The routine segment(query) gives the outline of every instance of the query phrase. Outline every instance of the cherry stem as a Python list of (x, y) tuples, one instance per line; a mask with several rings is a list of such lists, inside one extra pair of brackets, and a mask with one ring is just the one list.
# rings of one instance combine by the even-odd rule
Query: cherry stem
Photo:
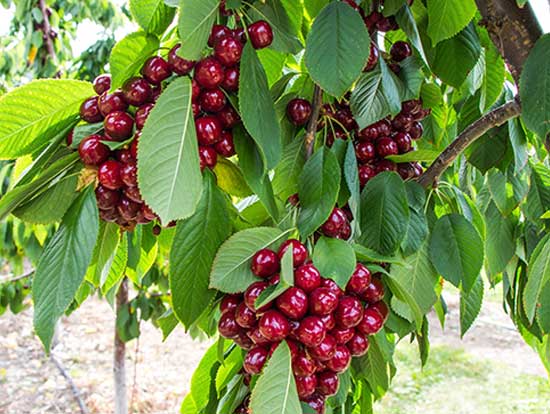
[(309, 159), (313, 153), (315, 137), (317, 129), (322, 104), (323, 92), (320, 86), (316, 84), (314, 88), (312, 110), (312, 114), (308, 124), (305, 138), (306, 148), (306, 159)]

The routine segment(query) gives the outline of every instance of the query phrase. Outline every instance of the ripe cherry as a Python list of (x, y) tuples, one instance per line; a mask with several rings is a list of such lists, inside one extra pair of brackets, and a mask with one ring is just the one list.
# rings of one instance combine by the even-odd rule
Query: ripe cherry
[(376, 310), (382, 317), (385, 323), (389, 315), (389, 309), (385, 302), (381, 301), (369, 305), (369, 309)]
[(375, 303), (381, 301), (385, 295), (385, 291), (384, 286), (381, 281), (377, 278), (372, 278), (371, 282), (366, 290), (362, 295), (362, 299), (369, 303)]
[(411, 115), (403, 113), (399, 113), (393, 120), (392, 123), (392, 127), (397, 130), (401, 131), (406, 132), (408, 131), (411, 125), (414, 120)]
[(356, 136), (359, 141), (374, 141), (379, 135), (378, 129), (375, 125), (371, 125), (358, 132)]
[(224, 108), (227, 102), (226, 97), (222, 90), (215, 88), (217, 89), (207, 90), (203, 91), (199, 99), (201, 109), (206, 112), (218, 112)]
[(231, 35), (222, 38), (217, 41), (214, 47), (214, 55), (224, 66), (230, 67), (236, 65), (240, 60), (242, 55), (243, 47), (241, 43)]
[(359, 357), (365, 355), (368, 351), (369, 345), (369, 341), (367, 337), (361, 333), (357, 332), (347, 344), (348, 349), (353, 357)]
[(312, 358), (308, 354), (304, 352), (300, 351), (293, 359), (292, 363), (293, 373), (298, 376), (308, 376), (314, 374), (316, 370), (316, 365)]
[(342, 228), (340, 232), (336, 237), (343, 240), (348, 240), (351, 236), (351, 231), (352, 233), (351, 224), (350, 226), (349, 222), (346, 222)]
[(257, 252), (256, 252), (252, 259), (251, 264), (251, 269), (253, 273), (257, 276), (265, 278), (269, 277), (273, 275), (279, 271), (280, 266), (280, 262), (278, 257), (276, 253), (269, 249), (263, 249)]
[(234, 312), (225, 312), (221, 317), (218, 324), (218, 330), (222, 336), (228, 339), (235, 337), (241, 330), (241, 328), (236, 321)]
[(339, 379), (338, 374), (329, 370), (327, 370), (317, 374), (317, 389), (319, 393), (327, 397), (335, 395), (338, 391), (339, 385)]
[(207, 115), (198, 118), (195, 120), (195, 124), (197, 136), (200, 145), (213, 145), (221, 139), (222, 127), (221, 123), (218, 118), (214, 116)]
[(314, 315), (322, 316), (330, 314), (335, 310), (338, 305), (338, 296), (333, 292), (327, 288), (317, 288), (310, 293), (309, 298), (309, 305), (310, 313)]
[(363, 187), (367, 184), (369, 180), (375, 176), (376, 176), (376, 172), (374, 168), (372, 166), (368, 165), (361, 165), (359, 168), (359, 173), (358, 171), (359, 176), (360, 186)]
[(224, 128), (230, 129), (237, 125), (240, 121), (240, 116), (231, 105), (228, 105), (216, 114), (221, 123)]
[(151, 99), (152, 94), (152, 90), (150, 84), (144, 79), (140, 77), (133, 77), (125, 82), (122, 88), (122, 92), (127, 103), (131, 105), (138, 106), (144, 105), (146, 103)]
[(232, 30), (227, 27), (228, 26), (216, 24), (212, 28), (208, 41), (208, 46), (211, 47), (215, 47), (216, 43), (220, 40), (224, 38), (232, 36), (233, 34)]
[(322, 396), (316, 393), (314, 393), (314, 394), (302, 400), (309, 406), (314, 409), (317, 414), (324, 414), (325, 412), (325, 398)]
[(323, 361), (327, 361), (331, 359), (335, 354), (337, 343), (334, 337), (329, 334), (327, 334), (321, 343), (317, 346), (309, 349), (310, 355), (318, 360)]
[(358, 126), (350, 109), (346, 107), (338, 110), (335, 115), (336, 120), (348, 131), (352, 131), (357, 130)]
[(340, 209), (336, 207), (332, 211), (329, 217), (325, 223), (321, 226), (321, 230), (326, 236), (331, 237), (336, 237), (340, 232), (343, 226), (347, 222), (347, 218), (344, 212)]
[(124, 196), (122, 196), (117, 207), (118, 210), (121, 217), (127, 221), (131, 221), (135, 219), (141, 210), (141, 206), (133, 201)]
[(298, 377), (295, 378), (298, 395), (300, 399), (306, 398), (310, 396), (315, 392), (317, 385), (317, 377), (314, 375), (310, 375), (312, 376)]
[(233, 36), (238, 40), (244, 45), (247, 41), (246, 33), (244, 29), (245, 28), (240, 27), (233, 29)]
[(139, 131), (140, 130), (144, 127), (146, 121), (150, 113), (154, 106), (154, 104), (150, 103), (139, 107), (135, 113), (135, 121), (136, 127)]
[(232, 68), (227, 68), (225, 72), (225, 76), (223, 81), (220, 86), (227, 91), (234, 92), (238, 90), (239, 88), (240, 70), (236, 67), (230, 67)]
[(322, 278), (321, 283), (321, 287), (326, 288), (327, 288), (333, 292), (339, 299), (343, 294), (344, 293), (342, 290), (334, 280), (327, 278)]
[(159, 85), (172, 74), (169, 63), (160, 56), (153, 56), (147, 60), (142, 68), (141, 72), (145, 79), (149, 82), (154, 85)]
[(410, 163), (398, 163), (397, 166), (397, 171), (403, 180), (407, 180), (412, 179), (415, 175), (415, 170), (412, 164)]
[(208, 168), (212, 169), (216, 166), (217, 162), (217, 153), (213, 147), (205, 146), (199, 146), (199, 157), (201, 172), (204, 168)]
[(311, 115), (312, 109), (311, 103), (308, 100), (296, 98), (291, 100), (287, 105), (287, 114), (291, 122), (297, 126), (301, 126), (305, 125), (308, 121)]
[(293, 319), (300, 319), (304, 317), (307, 312), (308, 308), (308, 297), (304, 291), (296, 287), (289, 287), (282, 295), (277, 298), (276, 303), (277, 308), (287, 317)]
[(392, 155), (397, 155), (399, 152), (397, 144), (391, 138), (387, 137), (381, 137), (376, 140), (376, 151), (379, 157), (383, 158)]
[(245, 350), (249, 350), (253, 348), (255, 344), (254, 343), (250, 338), (244, 331), (240, 331), (238, 335), (233, 338), (232, 338), (237, 345), (241, 348)]
[(260, 346), (269, 345), (271, 342), (268, 340), (260, 333), (259, 328), (255, 328), (247, 332), (247, 336), (251, 339), (253, 343)]
[(141, 210), (143, 215), (147, 220), (152, 221), (156, 220), (158, 218), (151, 208), (145, 204), (142, 204)]
[(236, 154), (232, 133), (230, 131), (224, 130), (221, 135), (221, 140), (215, 144), (215, 149), (217, 153), (224, 157), (228, 158)]
[(388, 160), (384, 159), (378, 161), (375, 166), (375, 170), (377, 174), (382, 172), (389, 171), (395, 171), (397, 170), (397, 166), (395, 162)]
[(264, 290), (268, 287), (268, 283), (263, 281), (259, 281), (250, 285), (245, 292), (244, 296), (244, 300), (246, 304), (251, 310), (261, 312), (266, 310), (270, 308), (271, 304), (266, 305), (260, 309), (256, 310), (255, 305), (256, 300)]
[(334, 372), (339, 373), (346, 371), (349, 367), (351, 360), (351, 354), (349, 350), (346, 345), (337, 345), (334, 356), (330, 360), (326, 362), (326, 366)]
[[(295, 268), (300, 266), (304, 264), (308, 258), (308, 254), (307, 249), (299, 240), (293, 239), (289, 239), (282, 244), (278, 251), (278, 255), (281, 260), (284, 254), (289, 247), (292, 246), (293, 260), (293, 264)], [(309, 290), (303, 289), (307, 292)]]
[(128, 187), (133, 187), (137, 186), (137, 167), (135, 163), (126, 163), (128, 164), (123, 164), (123, 166), (121, 170), (121, 178), (125, 185), (130, 186)]
[(134, 120), (128, 113), (120, 111), (115, 111), (117, 112), (112, 112), (106, 116), (104, 122), (105, 133), (115, 140), (118, 141), (122, 141), (132, 136)]
[(322, 321), (319, 317), (313, 316), (309, 316), (302, 320), (298, 328), (296, 333), (298, 340), (306, 346), (311, 348), (318, 346), (322, 342), (326, 335), (326, 329)]
[(419, 98), (414, 100), (409, 100), (402, 103), (402, 112), (406, 114), (411, 114), (413, 115), (419, 113), (419, 112), (422, 108), (422, 102)]
[(105, 145), (100, 142), (104, 137), (100, 135), (91, 135), (80, 142), (78, 149), (80, 157), (84, 164), (89, 165), (98, 165), (106, 161), (110, 154), (109, 148)]
[(81, 104), (80, 109), (80, 118), (89, 123), (94, 123), (99, 122), (103, 119), (103, 115), (101, 113), (99, 109), (98, 102), (98, 98), (94, 96), (87, 99)]
[(412, 141), (411, 136), (407, 133), (402, 132), (398, 132), (393, 138), (398, 148), (400, 154), (403, 154), (408, 152), (411, 151), (412, 147)]
[(169, 53), (168, 58), (168, 62), (171, 70), (178, 75), (182, 76), (190, 73), (195, 66), (195, 62), (187, 60), (177, 55), (177, 51), (182, 45), (178, 44), (172, 48)]
[(397, 62), (400, 62), (412, 55), (412, 51), (411, 47), (408, 42), (402, 41), (396, 41), (393, 45), (390, 50), (390, 54), (393, 60)]
[[(126, 187), (124, 190), (124, 195), (129, 199), (139, 204), (143, 203), (143, 201), (141, 195), (137, 186), (133, 186), (135, 187)], [(156, 217), (152, 218), (155, 219)]]
[(116, 91), (111, 94), (105, 92), (99, 96), (98, 101), (98, 106), (100, 111), (103, 116), (107, 116), (109, 114), (113, 112), (120, 111), (126, 111), (128, 108), (128, 104), (124, 98), (124, 94), (120, 91)]
[(321, 317), (321, 319), (327, 330), (328, 331), (332, 329), (336, 326), (336, 321), (333, 314), (329, 314)]
[(220, 312), (223, 314), (229, 311), (231, 311), (235, 310), (240, 303), (241, 303), (242, 299), (241, 295), (225, 295), (220, 303)]
[(99, 95), (100, 95), (107, 91), (111, 88), (111, 76), (108, 74), (102, 74), (95, 78), (93, 82), (93, 87), (95, 92)]
[(356, 268), (346, 287), (346, 291), (351, 294), (360, 295), (366, 291), (371, 281), (371, 273), (367, 267), (360, 263), (357, 263)]
[(249, 329), (254, 327), (257, 323), (256, 316), (255, 312), (249, 309), (243, 301), (237, 307), (235, 311), (235, 319), (238, 325), (244, 328)]
[(133, 156), (130, 150), (131, 149), (120, 149), (115, 152), (115, 156), (117, 160), (123, 163), (126, 163), (135, 162), (136, 160)]
[(306, 264), (301, 266), (295, 271), (294, 276), (294, 282), (295, 286), (299, 287), (307, 293), (311, 292), (317, 288), (321, 286), (321, 276), (318, 270), (311, 264)]
[(346, 328), (336, 327), (330, 331), (330, 333), (335, 339), (338, 345), (339, 344), (345, 344), (349, 342), (353, 337), (355, 333), (355, 329), (353, 328)]
[(259, 329), (261, 334), (267, 339), (272, 342), (277, 342), (282, 340), (288, 336), (290, 332), (290, 326), (287, 319), (279, 312), (275, 310), (269, 310), (264, 313), (259, 322)]
[(349, 296), (345, 296), (340, 299), (335, 315), (338, 326), (345, 328), (349, 328), (357, 326), (363, 317), (363, 308), (360, 301), (354, 297)]
[(258, 346), (251, 349), (246, 355), (244, 359), (243, 366), (244, 370), (248, 373), (252, 375), (260, 374), (267, 360), (268, 356), (268, 349)]
[(114, 190), (121, 188), (124, 184), (121, 179), (120, 172), (121, 172), (122, 164), (117, 161), (113, 160), (109, 160), (100, 165), (98, 172), (98, 177), (100, 184), (109, 189)]
[(213, 57), (207, 57), (196, 64), (194, 78), (199, 84), (205, 88), (209, 89), (213, 89), (221, 85), (221, 84), (224, 79), (224, 69), (222, 65), (218, 60)]
[(366, 141), (368, 142), (359, 142), (355, 147), (355, 151), (357, 158), (359, 162), (364, 163), (368, 162), (374, 159), (376, 155), (376, 151), (374, 146), (372, 142)]
[(382, 329), (384, 322), (382, 315), (376, 310), (369, 308), (367, 308), (364, 312), (363, 318), (357, 327), (357, 330), (366, 335), (373, 335), (377, 333)]
[(423, 127), (421, 123), (417, 121), (414, 121), (409, 127), (408, 131), (412, 139), (416, 140), (421, 138), (423, 134)]
[(255, 49), (261, 49), (270, 46), (273, 41), (273, 32), (271, 27), (269, 23), (263, 20), (261, 20), (251, 24), (248, 28), (248, 32), (252, 44)]
[(95, 192), (98, 208), (102, 210), (109, 210), (115, 208), (118, 203), (120, 199), (120, 195), (118, 191), (111, 190), (100, 185), (96, 188)]

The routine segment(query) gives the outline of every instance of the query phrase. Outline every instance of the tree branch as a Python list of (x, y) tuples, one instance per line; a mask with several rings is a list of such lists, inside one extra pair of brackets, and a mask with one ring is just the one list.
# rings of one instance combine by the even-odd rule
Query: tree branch
[(53, 351), (50, 356), (50, 359), (55, 366), (57, 367), (61, 374), (67, 381), (72, 391), (74, 397), (79, 406), (81, 414), (88, 414), (90, 413), (86, 405), (86, 404), (82, 398), (80, 391), (74, 382), (72, 378), (63, 365), (55, 356)]
[(521, 111), (521, 106), (518, 100), (513, 100), (493, 110), (485, 115), (465, 129), (437, 158), (418, 180), (419, 183), (426, 188), (436, 184), (439, 178), (461, 153), (470, 145), (491, 129), (501, 125), (510, 120), (520, 115)]
[(0, 279), (0, 283), (3, 284), (11, 283), (22, 280), (28, 278), (34, 274), (35, 272), (35, 270), (33, 268), (32, 270), (18, 276), (12, 277), (13, 278), (8, 278), (4, 280)]
[(39, 0), (38, 3), (39, 8), (43, 16), (43, 27), (44, 39), (47, 52), (49, 57), (55, 62), (56, 58), (56, 55), (52, 37), (51, 34), (51, 27), (49, 22), (49, 18), (47, 8), (44, 0)]
[(315, 137), (317, 129), (322, 103), (323, 92), (319, 85), (315, 85), (313, 98), (312, 109), (312, 113), (307, 127), (307, 131), (305, 136), (306, 150), (306, 158), (310, 158), (313, 153)]

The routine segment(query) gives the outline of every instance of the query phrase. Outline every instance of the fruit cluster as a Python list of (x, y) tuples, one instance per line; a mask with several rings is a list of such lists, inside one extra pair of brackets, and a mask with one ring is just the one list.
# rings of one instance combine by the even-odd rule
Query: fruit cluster
[[(269, 357), (282, 340), (286, 340), (291, 352), (293, 370), (300, 399), (323, 413), (325, 398), (336, 394), (339, 386), (339, 374), (348, 370), (352, 357), (365, 355), (369, 347), (368, 336), (380, 332), (388, 314), (388, 308), (382, 300), (384, 296), (384, 287), (378, 275), (372, 276), (368, 268), (362, 264), (358, 264), (344, 292), (332, 279), (324, 278), (308, 258), (308, 250), (299, 240), (291, 239), (282, 244), (278, 252), (266, 249), (256, 252), (251, 261), (251, 271), (261, 279), (251, 284), (243, 295), (225, 295), (220, 304), (221, 317), (218, 326), (221, 336), (232, 340), (248, 352), (245, 357), (243, 367), (246, 373), (253, 375), (259, 374)], [(279, 283), (280, 260), (288, 248), (292, 249), (294, 265), (294, 284), (272, 302), (256, 307), (257, 300), (265, 289)]]
[[(109, 75), (100, 75), (94, 82), (94, 89), (97, 94), (83, 102), (80, 109), (80, 115), (83, 121), (92, 124), (103, 122), (102, 132), (88, 136), (81, 141), (78, 148), (81, 160), (88, 166), (96, 168), (99, 183), (95, 193), (101, 217), (105, 221), (115, 222), (124, 228), (132, 228), (137, 224), (144, 224), (156, 219), (156, 214), (142, 201), (137, 182), (137, 151), (138, 141), (146, 121), (163, 89), (164, 83), (172, 76), (192, 76), (192, 105), (198, 142), (201, 169), (215, 167), (218, 155), (228, 157), (235, 155), (232, 130), (240, 121), (239, 115), (225, 95), (237, 92), (239, 87), (239, 66), (244, 44), (249, 39), (254, 48), (259, 49), (269, 46), (273, 40), (273, 30), (266, 21), (258, 21), (248, 26), (248, 37), (243, 29), (232, 29), (222, 25), (214, 25), (208, 43), (213, 50), (212, 54), (197, 62), (185, 60), (177, 54), (179, 43), (169, 51), (167, 60), (159, 56), (150, 57), (142, 67), (141, 74), (126, 81), (120, 90), (111, 91), (111, 79)], [(120, 143), (112, 151), (106, 142)]]

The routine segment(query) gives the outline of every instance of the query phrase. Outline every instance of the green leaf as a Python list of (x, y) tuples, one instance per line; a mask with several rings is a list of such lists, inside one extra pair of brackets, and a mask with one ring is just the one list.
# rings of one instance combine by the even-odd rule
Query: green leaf
[(170, 273), (169, 277), (172, 296), (172, 307), (176, 316), (187, 329), (197, 320), (204, 310), (205, 306), (211, 302), (215, 295), (215, 291), (208, 289), (210, 271), (217, 251), (221, 245), (229, 236), (231, 232), (231, 222), (227, 208), (227, 200), (223, 193), (219, 190), (211, 173), (206, 173), (204, 179), (204, 190), (196, 212), (190, 217), (178, 223), (170, 255)]
[(376, 336), (369, 337), (370, 345), (368, 353), (364, 356), (360, 358), (354, 358), (352, 364), (359, 377), (366, 379), (373, 393), (377, 398), (381, 398), (389, 388), (390, 384), (390, 374), (386, 360), (378, 342), (378, 337)]
[(246, 182), (242, 172), (237, 165), (236, 165), (231, 161), (220, 156), (214, 170), (216, 177), (218, 186), (225, 192), (239, 198), (244, 198), (252, 194), (252, 191)]
[(484, 113), (494, 104), (502, 93), (506, 72), (504, 61), (502, 57), (490, 38), (486, 29), (478, 28), (478, 31), (481, 42), (485, 50), (485, 66), (483, 76), (483, 82), (481, 86), (480, 107), (480, 111)]
[(484, 291), (483, 278), (478, 277), (470, 292), (461, 291), (460, 302), (460, 321), (461, 337), (463, 337), (470, 328), (478, 316), (482, 306)]
[(415, 55), (407, 58), (400, 63), (400, 70), (398, 76), (402, 84), (398, 84), (401, 101), (416, 99), (420, 97), (421, 89), (425, 79), (424, 75), (421, 68), (421, 62)]
[(200, 412), (208, 405), (210, 395), (209, 391), (213, 382), (215, 386), (215, 376), (220, 366), (217, 356), (218, 354), (218, 344), (214, 343), (207, 351), (204, 355), (192, 376), (191, 381), (190, 394), (196, 411), (189, 411), (189, 413), (195, 413)]
[(219, 0), (180, 0), (179, 22), (178, 25), (179, 36), (182, 45), (178, 52), (178, 54), (188, 60), (194, 61), (199, 59), (206, 45), (216, 18), (219, 6)]
[(510, 142), (514, 153), (514, 167), (516, 173), (520, 172), (527, 164), (529, 156), (528, 151), (528, 145), (526, 136), (525, 132), (522, 127), (520, 121), (516, 118), (508, 121), (508, 126)]
[(145, 32), (160, 35), (162, 35), (171, 23), (175, 15), (175, 9), (166, 5), (163, 0), (130, 0), (129, 4), (130, 12), (140, 26)]
[(258, 227), (241, 231), (233, 235), (221, 246), (216, 255), (212, 268), (210, 279), (210, 288), (216, 289), (226, 293), (234, 293), (243, 292), (252, 283), (259, 280), (252, 272), (250, 268), (250, 261), (256, 252), (264, 248), (272, 248), (276, 250), (281, 243), (288, 232), (283, 233), (282, 231), (276, 228), (264, 227)]
[(109, 64), (112, 77), (111, 91), (121, 87), (125, 81), (138, 72), (148, 58), (155, 53), (159, 48), (159, 40), (156, 36), (142, 32), (136, 32), (128, 35), (118, 42), (114, 47), (111, 53)]
[(439, 156), (440, 152), (432, 150), (424, 149), (419, 149), (404, 154), (387, 156), (386, 158), (397, 163), (415, 162), (424, 162), (431, 163)]
[(540, 139), (544, 140), (550, 131), (550, 88), (546, 87), (550, 81), (550, 66), (547, 64), (550, 59), (550, 34), (546, 34), (540, 37), (534, 47), (529, 54), (521, 74), (520, 85), (520, 94), (522, 105), (522, 118), (528, 129), (536, 133)]
[(350, 6), (343, 2), (330, 2), (317, 16), (312, 26), (306, 42), (305, 63), (313, 80), (330, 94), (336, 97), (342, 96), (351, 86), (361, 73), (370, 52), (370, 38), (366, 27), (360, 15)]
[(523, 210), (527, 218), (535, 223), (540, 223), (542, 215), (550, 208), (550, 170), (539, 164), (537, 164), (532, 166), (531, 177), (531, 186), (527, 198), (525, 206)]
[(302, 236), (307, 237), (310, 235), (327, 220), (336, 203), (340, 187), (341, 173), (340, 166), (334, 153), (328, 150), (323, 147), (315, 152), (315, 154), (307, 161), (301, 174), (298, 183), (300, 203), (302, 207), (298, 221), (298, 227)]
[(296, 414), (301, 412), (300, 402), (297, 394), (296, 385), (291, 365), (291, 357), (289, 348), (286, 342), (282, 341), (271, 357), (265, 368), (263, 373), (259, 378), (252, 392), (250, 403), (250, 407), (253, 413), (272, 414)]
[(441, 41), (450, 38), (454, 36), (468, 25), (475, 15), (477, 8), (476, 4), (474, 0), (427, 0), (428, 16), (428, 27), (427, 32), (432, 40), (433, 46)]
[(194, 212), (202, 191), (202, 179), (199, 164), (198, 147), (194, 122), (191, 105), (191, 81), (185, 76), (172, 82), (165, 90), (157, 102), (150, 114), (139, 141), (138, 152), (138, 179), (140, 190), (144, 200), (159, 216), (164, 224), (174, 220), (188, 217)]
[(450, 214), (440, 218), (436, 223), (433, 229), (430, 244), (430, 255), (432, 262), (438, 271), (443, 277), (454, 285), (458, 287), (462, 284), (462, 289), (467, 292), (470, 291), (479, 275), (483, 263), (484, 255), (484, 249), (483, 242), (478, 232), (475, 228), (464, 216), (457, 214)]
[(287, 249), (284, 254), (281, 263), (280, 282), (273, 286), (270, 286), (262, 292), (255, 302), (255, 308), (260, 309), (264, 306), (273, 301), (282, 294), (290, 287), (294, 285), (294, 270), (292, 249)]
[(400, 27), (407, 36), (413, 46), (419, 54), (427, 67), (428, 65), (426, 55), (424, 49), (417, 25), (411, 10), (409, 6), (406, 5), (400, 9), (395, 16), (396, 20)]
[(349, 140), (344, 161), (344, 178), (350, 193), (348, 204), (354, 218), (354, 225), (355, 229), (353, 234), (357, 236), (360, 232), (359, 224), (361, 219), (360, 208), (360, 184), (358, 172), (358, 165), (353, 142)]
[(544, 287), (550, 280), (550, 235), (546, 235), (538, 244), (533, 253), (529, 261), (527, 282), (523, 294), (523, 305), (526, 315), (530, 322), (533, 322), (537, 308), (541, 302), (541, 293)]
[(367, 247), (386, 255), (395, 252), (405, 237), (410, 215), (406, 190), (403, 181), (396, 173), (386, 172), (378, 175), (368, 182), (362, 194), (361, 201), (361, 226), (362, 234), (359, 241)]
[(91, 259), (94, 246), (98, 232), (98, 214), (94, 192), (92, 188), (88, 188), (75, 201), (66, 214), (58, 230), (54, 236), (47, 244), (41, 257), (36, 270), (32, 286), (34, 305), (34, 327), (45, 348), (49, 351), (56, 323), (71, 303), (82, 282)]
[(241, 63), (239, 98), (240, 113), (247, 130), (257, 144), (266, 168), (270, 170), (276, 166), (280, 159), (282, 151), (281, 131), (277, 118), (273, 101), (270, 94), (266, 74), (256, 52), (248, 41), (244, 48)]
[(494, 203), (491, 203), (485, 213), (485, 217), (487, 226), (487, 236), (485, 241), (486, 259), (486, 270), (489, 276), (494, 276), (504, 271), (506, 267), (516, 252), (515, 223), (511, 217), (503, 217)]
[(92, 124), (80, 124), (74, 127), (73, 132), (73, 138), (71, 148), (77, 149), (81, 141), (85, 138), (91, 135), (98, 134), (104, 129), (103, 122), (99, 122)]
[(285, 201), (289, 196), (298, 192), (298, 184), (300, 174), (305, 164), (305, 139), (298, 137), (292, 141), (284, 148), (282, 157), (280, 162), (275, 169), (275, 174), (273, 180), (273, 188), (276, 195)]
[(315, 246), (312, 259), (315, 266), (324, 277), (332, 279), (344, 290), (355, 269), (356, 265), (356, 260), (355, 253), (351, 245), (341, 239), (329, 238), (323, 236), (317, 242)]
[(101, 290), (104, 295), (107, 295), (109, 291), (119, 283), (125, 275), (128, 261), (128, 238), (126, 233), (121, 235), (117, 248), (110, 260), (110, 268), (107, 274), (103, 274), (100, 281), (101, 285)]
[(358, 261), (363, 262), (388, 263), (393, 263), (402, 264), (404, 263), (403, 259), (392, 255), (383, 255), (371, 249), (365, 247), (358, 244), (353, 244), (352, 246), (356, 254)]
[(91, 83), (73, 80), (35, 80), (0, 97), (0, 159), (7, 159), (16, 158), (36, 151), (61, 132), (76, 124), (79, 118), (79, 108), (83, 101), (94, 94)]
[(116, 252), (120, 238), (120, 234), (118, 225), (114, 223), (108, 223), (101, 221), (98, 235), (92, 257), (91, 263), (86, 272), (86, 279), (96, 287), (100, 286), (105, 279), (110, 270), (113, 258)]
[(173, 313), (172, 309), (168, 309), (164, 314), (157, 319), (157, 323), (163, 334), (163, 340), (164, 342), (177, 326), (179, 322)]

